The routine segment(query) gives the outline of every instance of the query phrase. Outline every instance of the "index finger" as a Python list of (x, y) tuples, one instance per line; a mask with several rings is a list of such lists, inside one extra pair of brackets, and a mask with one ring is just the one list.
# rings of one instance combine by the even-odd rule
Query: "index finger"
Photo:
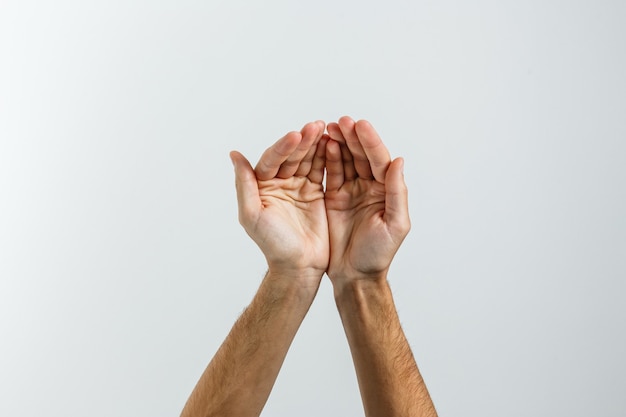
[(359, 120), (355, 126), (355, 130), (361, 145), (369, 161), (374, 178), (380, 183), (384, 183), (386, 174), (390, 164), (391, 164), (391, 158), (389, 153), (378, 134), (370, 123), (365, 120)]
[(256, 177), (260, 180), (269, 180), (275, 177), (278, 173), (281, 166), (297, 148), (301, 141), (302, 137), (301, 132), (290, 132), (280, 139), (264, 152), (258, 162), (255, 168)]

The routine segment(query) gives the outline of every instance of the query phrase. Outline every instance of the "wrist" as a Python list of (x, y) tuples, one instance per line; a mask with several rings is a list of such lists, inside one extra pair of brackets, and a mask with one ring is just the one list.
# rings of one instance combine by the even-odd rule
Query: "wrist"
[(347, 274), (343, 275), (337, 274), (332, 276), (331, 280), (336, 301), (338, 301), (344, 295), (349, 295), (359, 293), (377, 292), (384, 288), (388, 288), (387, 275), (387, 270), (369, 274), (358, 273), (356, 274)]
[(386, 316), (390, 315), (389, 306), (393, 306), (393, 299), (390, 286), (385, 278), (384, 280), (356, 280), (347, 282), (342, 285), (334, 287), (334, 297), (337, 308), (343, 320), (346, 315), (355, 315), (361, 317), (369, 317), (369, 318)]
[(383, 282), (387, 280), (388, 268), (377, 270), (375, 270), (364, 272), (353, 269), (336, 271), (331, 269), (328, 273), (329, 278), (336, 290), (341, 290), (344, 286), (365, 285), (370, 282)]
[(297, 294), (300, 296), (310, 296), (314, 297), (319, 287), (323, 273), (314, 269), (286, 268), (278, 268), (270, 266), (265, 277), (264, 281), (278, 291), (282, 291), (288, 293)]

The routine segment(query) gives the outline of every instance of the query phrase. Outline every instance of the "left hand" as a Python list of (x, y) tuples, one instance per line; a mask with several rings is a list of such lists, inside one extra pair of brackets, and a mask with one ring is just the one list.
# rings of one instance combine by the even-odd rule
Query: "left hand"
[(233, 151), (230, 155), (235, 168), (240, 223), (264, 253), (271, 273), (280, 275), (303, 278), (305, 285), (318, 285), (329, 264), (329, 239), (323, 185), (327, 137), (323, 135), (325, 124), (321, 121), (306, 124), (300, 132), (290, 132), (265, 151), (254, 170), (247, 159), (239, 152)]

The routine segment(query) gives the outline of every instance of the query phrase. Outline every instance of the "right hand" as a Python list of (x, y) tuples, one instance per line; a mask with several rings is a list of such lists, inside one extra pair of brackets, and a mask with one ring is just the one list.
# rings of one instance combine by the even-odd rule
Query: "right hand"
[(403, 161), (400, 157), (392, 161), (386, 148), (370, 123), (362, 120), (355, 123), (350, 117), (343, 117), (336, 123), (330, 123), (327, 128), (331, 139), (326, 146), (326, 163), (327, 175), (325, 199), (330, 237), (330, 259), (327, 273), (335, 286), (361, 279), (385, 279), (389, 267), (394, 256), (410, 229), (407, 190), (403, 174)]

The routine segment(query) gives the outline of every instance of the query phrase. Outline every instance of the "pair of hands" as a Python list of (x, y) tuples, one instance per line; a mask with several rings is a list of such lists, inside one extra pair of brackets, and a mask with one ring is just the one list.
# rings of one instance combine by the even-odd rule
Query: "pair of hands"
[(300, 132), (290, 132), (265, 151), (254, 169), (241, 153), (234, 151), (230, 155), (235, 168), (240, 223), (264, 253), (271, 273), (303, 279), (302, 284), (316, 287), (325, 272), (336, 287), (356, 279), (383, 279), (396, 252), (410, 229), (407, 192), (403, 174), (403, 161), (400, 157), (392, 161), (388, 151), (370, 123), (363, 120), (356, 122), (348, 117), (341, 117), (337, 123), (314, 122), (306, 124)]

